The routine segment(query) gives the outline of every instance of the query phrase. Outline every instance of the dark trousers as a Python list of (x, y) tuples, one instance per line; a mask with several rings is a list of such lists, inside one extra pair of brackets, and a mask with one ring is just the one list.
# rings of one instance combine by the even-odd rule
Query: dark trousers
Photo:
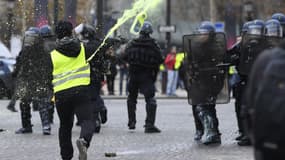
[(235, 109), (237, 120), (238, 127), (238, 131), (242, 134), (245, 134), (244, 131), (243, 119), (241, 111), (242, 111), (243, 100), (243, 96), (245, 92), (246, 88), (246, 81), (242, 80), (244, 81), (241, 81), (235, 85), (234, 89), (235, 105)]
[(107, 77), (107, 87), (109, 95), (114, 95), (114, 87), (115, 75), (113, 74), (105, 76)]
[[(122, 95), (123, 91), (123, 84), (125, 78), (126, 80), (128, 75), (128, 69), (126, 68), (120, 69), (120, 73), (119, 71), (120, 75), (119, 79), (120, 77), (119, 81), (120, 79), (119, 84), (119, 91), (120, 93), (118, 94)], [(127, 79), (126, 81), (126, 89), (125, 90), (127, 96), (127, 90), (128, 86)]]
[(74, 97), (60, 98), (58, 100), (56, 96), (56, 107), (60, 122), (59, 133), (59, 137), (60, 151), (62, 158), (62, 159), (67, 160), (72, 159), (73, 155), (72, 136), (72, 131), (74, 116), (75, 113), (80, 122), (81, 129), (79, 138), (84, 138), (84, 139), (87, 143), (87, 147), (89, 147), (93, 134), (94, 130), (94, 126), (92, 122), (92, 103), (90, 99), (91, 98), (72, 96)]
[(49, 115), (48, 108), (48, 98), (39, 98), (34, 100), (28, 99), (21, 99), (20, 102), (20, 109), (21, 113), (22, 127), (25, 128), (30, 128), (32, 127), (31, 120), (31, 108), (30, 106), (33, 101), (33, 105), (37, 107), (39, 110), (40, 117), (42, 122), (42, 127), (50, 127)]
[(155, 98), (154, 99), (155, 94), (154, 77), (150, 74), (146, 72), (147, 73), (135, 74), (130, 74), (128, 85), (128, 89), (129, 93), (127, 102), (128, 108), (129, 123), (132, 122), (136, 122), (136, 115), (135, 115), (137, 100), (138, 94), (139, 92), (143, 94), (145, 98), (146, 106), (146, 110), (147, 114), (145, 122), (146, 125), (154, 125), (155, 121), (157, 104)]

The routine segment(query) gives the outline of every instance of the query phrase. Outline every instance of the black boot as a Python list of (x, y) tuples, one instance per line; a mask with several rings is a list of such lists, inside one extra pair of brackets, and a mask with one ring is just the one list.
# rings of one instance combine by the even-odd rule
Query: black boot
[(156, 113), (157, 105), (154, 103), (149, 103), (151, 104), (146, 104), (146, 110), (147, 114), (145, 122), (145, 133), (159, 133), (162, 131), (154, 125), (155, 123)]
[(51, 134), (51, 130), (50, 121), (49, 113), (48, 109), (49, 105), (48, 101), (44, 99), (40, 99), (40, 100), (33, 104), (37, 104), (39, 106), (35, 107), (39, 109), (39, 112), (42, 124), (43, 135), (49, 135)]
[(244, 134), (240, 132), (239, 133), (238, 135), (235, 139), (235, 140), (240, 141), (244, 136)]
[(133, 130), (134, 129), (136, 128), (135, 124), (136, 126), (136, 104), (130, 102), (129, 101), (127, 105), (128, 109), (128, 125), (129, 129)]
[(243, 136), (237, 144), (240, 146), (250, 146), (251, 144), (251, 142), (248, 136)]
[(200, 141), (201, 140), (204, 133), (203, 125), (202, 124), (199, 118), (196, 108), (198, 106), (194, 105), (192, 107), (192, 111), (194, 119), (195, 127), (196, 131), (194, 136), (194, 140), (196, 141)]
[(22, 124), (22, 128), (21, 128), (14, 132), (17, 134), (33, 133), (32, 132), (31, 115), (31, 110), (29, 102), (21, 101), (20, 104), (21, 118)]
[(218, 121), (216, 117), (216, 113), (214, 108), (215, 107), (211, 105), (207, 106), (205, 105), (200, 108), (199, 117), (202, 122), (204, 129), (205, 134), (205, 138), (203, 139), (202, 143), (206, 145), (213, 144), (221, 144), (221, 140), (219, 131), (218, 130)]
[(107, 108), (105, 107), (100, 111), (101, 123), (104, 124), (107, 122)]

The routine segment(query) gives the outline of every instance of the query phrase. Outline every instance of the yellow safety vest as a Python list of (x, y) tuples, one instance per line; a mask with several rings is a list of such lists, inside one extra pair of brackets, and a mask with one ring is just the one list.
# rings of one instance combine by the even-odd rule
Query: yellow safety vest
[(165, 68), (164, 64), (161, 64), (159, 68), (160, 68), (160, 71), (164, 71), (165, 69)]
[(90, 68), (89, 63), (86, 62), (85, 55), (85, 50), (83, 45), (81, 43), (81, 49), (79, 55), (76, 57), (68, 57), (62, 54), (56, 50), (51, 51), (51, 57), (53, 65), (53, 77), (52, 84), (53, 82), (54, 93), (71, 88), (78, 86), (82, 86), (89, 85), (90, 83)]
[(184, 57), (185, 56), (183, 52), (179, 53), (176, 53), (176, 57), (174, 58), (176, 58), (174, 68), (175, 70), (179, 69), (183, 61)]
[(232, 75), (235, 73), (235, 67), (234, 66), (230, 66), (229, 70), (229, 74)]

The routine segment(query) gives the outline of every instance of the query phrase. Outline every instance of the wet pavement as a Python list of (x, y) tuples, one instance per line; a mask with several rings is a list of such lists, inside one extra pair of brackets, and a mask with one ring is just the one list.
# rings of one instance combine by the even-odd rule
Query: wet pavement
[[(145, 134), (143, 128), (145, 116), (145, 105), (142, 99), (138, 100), (137, 113), (137, 121), (136, 130), (131, 132), (127, 127), (127, 122), (126, 99), (104, 99), (108, 109), (108, 122), (102, 126), (101, 132), (94, 135), (91, 145), (88, 151), (88, 160), (107, 160), (111, 159), (118, 160), (253, 160), (252, 151), (251, 147), (239, 147), (234, 140), (237, 129), (233, 103), (217, 106), (217, 111), (220, 122), (220, 130), (222, 134), (222, 145), (218, 146), (204, 146), (193, 141), (194, 130), (194, 126), (191, 107), (187, 103), (187, 99), (158, 99), (158, 107), (156, 124), (163, 132), (159, 134)], [(56, 160), (60, 159), (59, 152), (59, 148), (57, 135), (58, 129), (58, 119), (55, 113), (55, 123), (52, 127), (52, 135), (46, 136), (42, 135), (40, 120), (38, 112), (33, 112), (32, 120), (34, 133), (25, 135), (17, 135), (13, 132), (20, 127), (20, 117), (19, 112), (15, 113), (10, 112), (5, 108), (8, 103), (8, 100), (0, 100), (0, 127), (6, 131), (0, 133), (0, 160)], [(77, 159), (78, 153), (75, 142), (79, 135), (79, 127), (74, 126), (73, 131), (74, 157), (73, 159)], [(111, 157), (105, 157), (105, 153), (111, 153)]]

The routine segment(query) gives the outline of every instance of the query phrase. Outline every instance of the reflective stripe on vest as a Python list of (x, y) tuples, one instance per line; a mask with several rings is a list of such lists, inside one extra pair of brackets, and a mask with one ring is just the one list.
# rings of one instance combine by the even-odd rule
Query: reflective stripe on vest
[(81, 49), (79, 55), (76, 57), (68, 57), (62, 54), (56, 50), (51, 51), (51, 55), (53, 66), (53, 79), (52, 84), (53, 82), (54, 93), (67, 89), (74, 87), (81, 86), (89, 85), (90, 83), (90, 68), (89, 63), (86, 63), (85, 54), (85, 50), (83, 45), (81, 45)]
[(184, 58), (184, 53), (176, 53), (176, 58), (175, 56), (176, 59), (174, 67), (175, 70), (179, 69), (181, 65)]

